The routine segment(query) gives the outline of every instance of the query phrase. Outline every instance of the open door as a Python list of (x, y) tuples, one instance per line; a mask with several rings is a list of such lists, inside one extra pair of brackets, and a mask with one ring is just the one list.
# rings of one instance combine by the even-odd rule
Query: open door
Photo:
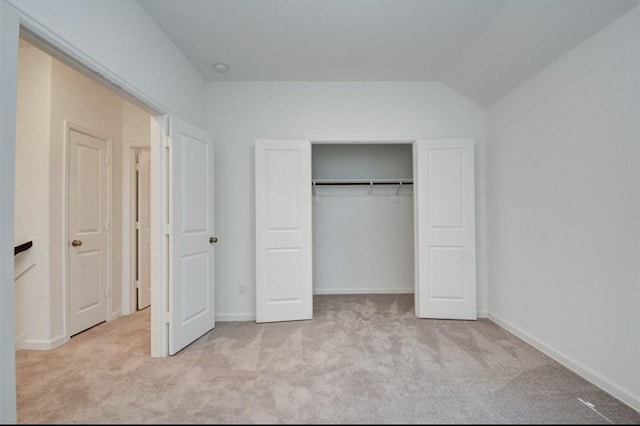
[(256, 215), (256, 319), (257, 323), (268, 322), (312, 319), (313, 314), (312, 295), (312, 222), (311, 177), (311, 143), (306, 140), (256, 140), (255, 149), (255, 193)]
[(147, 149), (142, 149), (137, 152), (136, 167), (136, 178), (137, 182), (136, 189), (136, 268), (137, 310), (144, 309), (150, 305), (151, 301), (150, 258), (151, 249), (150, 245), (151, 233), (150, 206), (150, 151)]
[(416, 206), (415, 216), (417, 233), (416, 244), (416, 315), (421, 318), (460, 319), (475, 320), (477, 316), (476, 292), (475, 219), (474, 148), (473, 140), (467, 139), (419, 140), (414, 146), (414, 194)]
[(206, 133), (172, 116), (169, 122), (169, 131), (170, 203), (173, 207), (170, 213), (170, 229), (166, 230), (170, 236), (169, 252), (170, 256), (169, 309), (170, 313), (169, 330), (169, 355), (174, 354), (210, 330), (215, 327), (214, 256), (214, 246), (217, 240), (214, 234), (214, 149), (212, 137)]

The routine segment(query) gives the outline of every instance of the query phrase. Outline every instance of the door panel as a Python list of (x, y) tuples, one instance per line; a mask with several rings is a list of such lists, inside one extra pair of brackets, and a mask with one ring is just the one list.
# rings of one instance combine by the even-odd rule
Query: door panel
[(464, 247), (440, 246), (430, 246), (428, 259), (429, 269), (429, 280), (431, 284), (429, 300), (464, 299)]
[(429, 184), (428, 190), (430, 194), (429, 211), (430, 227), (434, 229), (439, 228), (461, 228), (463, 223), (463, 190), (462, 179), (463, 171), (462, 167), (463, 153), (460, 149), (444, 149), (440, 150), (429, 150), (428, 159), (427, 177)]
[(107, 172), (106, 161), (108, 145), (107, 141), (73, 130), (69, 130), (69, 197), (68, 201), (69, 215), (68, 219), (69, 235), (69, 335), (74, 335), (107, 319), (107, 302), (106, 298), (108, 254), (108, 239)]
[(417, 220), (416, 268), (417, 280), (416, 311), (418, 316), (424, 318), (465, 319), (477, 319), (476, 294), (475, 225), (474, 141), (466, 139), (443, 139), (439, 140), (418, 141), (414, 152), (416, 156), (416, 170), (415, 189)]
[(214, 251), (214, 162), (213, 141), (210, 135), (176, 118), (171, 118), (170, 123), (170, 134), (172, 142), (171, 159), (172, 168), (171, 172), (172, 216), (173, 229), (170, 238), (170, 251), (172, 255), (172, 267), (170, 283), (170, 299), (169, 354), (174, 354), (210, 330), (215, 327)]
[(256, 233), (256, 322), (285, 321), (311, 319), (313, 311), (312, 300), (311, 188), (311, 148), (309, 140), (257, 140), (255, 149)]
[(299, 287), (302, 281), (301, 270), (301, 265), (302, 257), (300, 249), (266, 249), (267, 256), (266, 260), (267, 268), (267, 280), (269, 293), (268, 298), (269, 302), (297, 301), (301, 301), (303, 290)]
[(150, 269), (150, 258), (151, 248), (150, 244), (151, 232), (150, 209), (150, 153), (147, 149), (138, 151), (137, 170), (138, 181), (137, 190), (137, 224), (136, 224), (138, 240), (137, 241), (137, 279), (138, 283), (137, 292), (137, 310), (143, 309), (149, 306), (151, 302)]

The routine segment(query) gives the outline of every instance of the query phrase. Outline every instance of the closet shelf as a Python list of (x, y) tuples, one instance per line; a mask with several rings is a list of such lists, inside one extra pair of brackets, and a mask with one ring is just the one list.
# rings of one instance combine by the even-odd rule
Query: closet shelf
[(324, 186), (335, 185), (413, 185), (413, 179), (343, 179), (338, 180), (326, 179), (318, 179), (316, 180), (312, 180), (312, 185), (317, 186), (326, 185)]

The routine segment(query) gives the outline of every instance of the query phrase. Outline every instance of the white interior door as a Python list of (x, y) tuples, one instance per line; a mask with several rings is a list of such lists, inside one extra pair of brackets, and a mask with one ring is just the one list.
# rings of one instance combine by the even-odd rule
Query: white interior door
[(137, 238), (136, 249), (136, 267), (137, 309), (143, 309), (149, 306), (151, 302), (150, 273), (150, 255), (151, 251), (150, 242), (151, 234), (150, 211), (150, 154), (149, 150), (143, 149), (137, 152), (136, 169), (137, 180), (136, 191), (136, 232)]
[(418, 140), (414, 150), (415, 164), (414, 194), (416, 206), (416, 226), (417, 230), (416, 259), (417, 286), (416, 291), (416, 315), (423, 318), (462, 319), (477, 319), (476, 297), (475, 214), (474, 140), (465, 139)]
[(170, 318), (169, 329), (169, 354), (174, 354), (210, 330), (215, 327), (214, 246), (217, 240), (214, 234), (214, 147), (212, 137), (206, 133), (178, 119), (171, 117), (170, 122), (170, 198), (171, 212), (170, 249), (171, 263), (169, 301)]
[(68, 197), (69, 279), (69, 336), (73, 335), (102, 322), (107, 320), (107, 305), (106, 294), (108, 282), (108, 204), (108, 177), (107, 173), (108, 151), (108, 142), (104, 140), (70, 129), (69, 134), (69, 166)]
[(312, 251), (311, 142), (304, 140), (256, 140), (255, 149), (255, 193), (256, 215), (256, 322), (268, 322), (311, 319), (313, 314), (312, 295)]

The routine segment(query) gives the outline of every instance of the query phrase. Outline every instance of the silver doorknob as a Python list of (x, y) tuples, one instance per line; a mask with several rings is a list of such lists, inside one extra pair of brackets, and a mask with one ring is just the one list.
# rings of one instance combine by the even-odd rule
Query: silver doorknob
[(71, 244), (73, 247), (77, 247), (82, 246), (83, 242), (80, 240), (73, 240), (71, 243)]
[(212, 244), (217, 243), (217, 239), (218, 241), (217, 237), (210, 237), (209, 240), (210, 244)]

